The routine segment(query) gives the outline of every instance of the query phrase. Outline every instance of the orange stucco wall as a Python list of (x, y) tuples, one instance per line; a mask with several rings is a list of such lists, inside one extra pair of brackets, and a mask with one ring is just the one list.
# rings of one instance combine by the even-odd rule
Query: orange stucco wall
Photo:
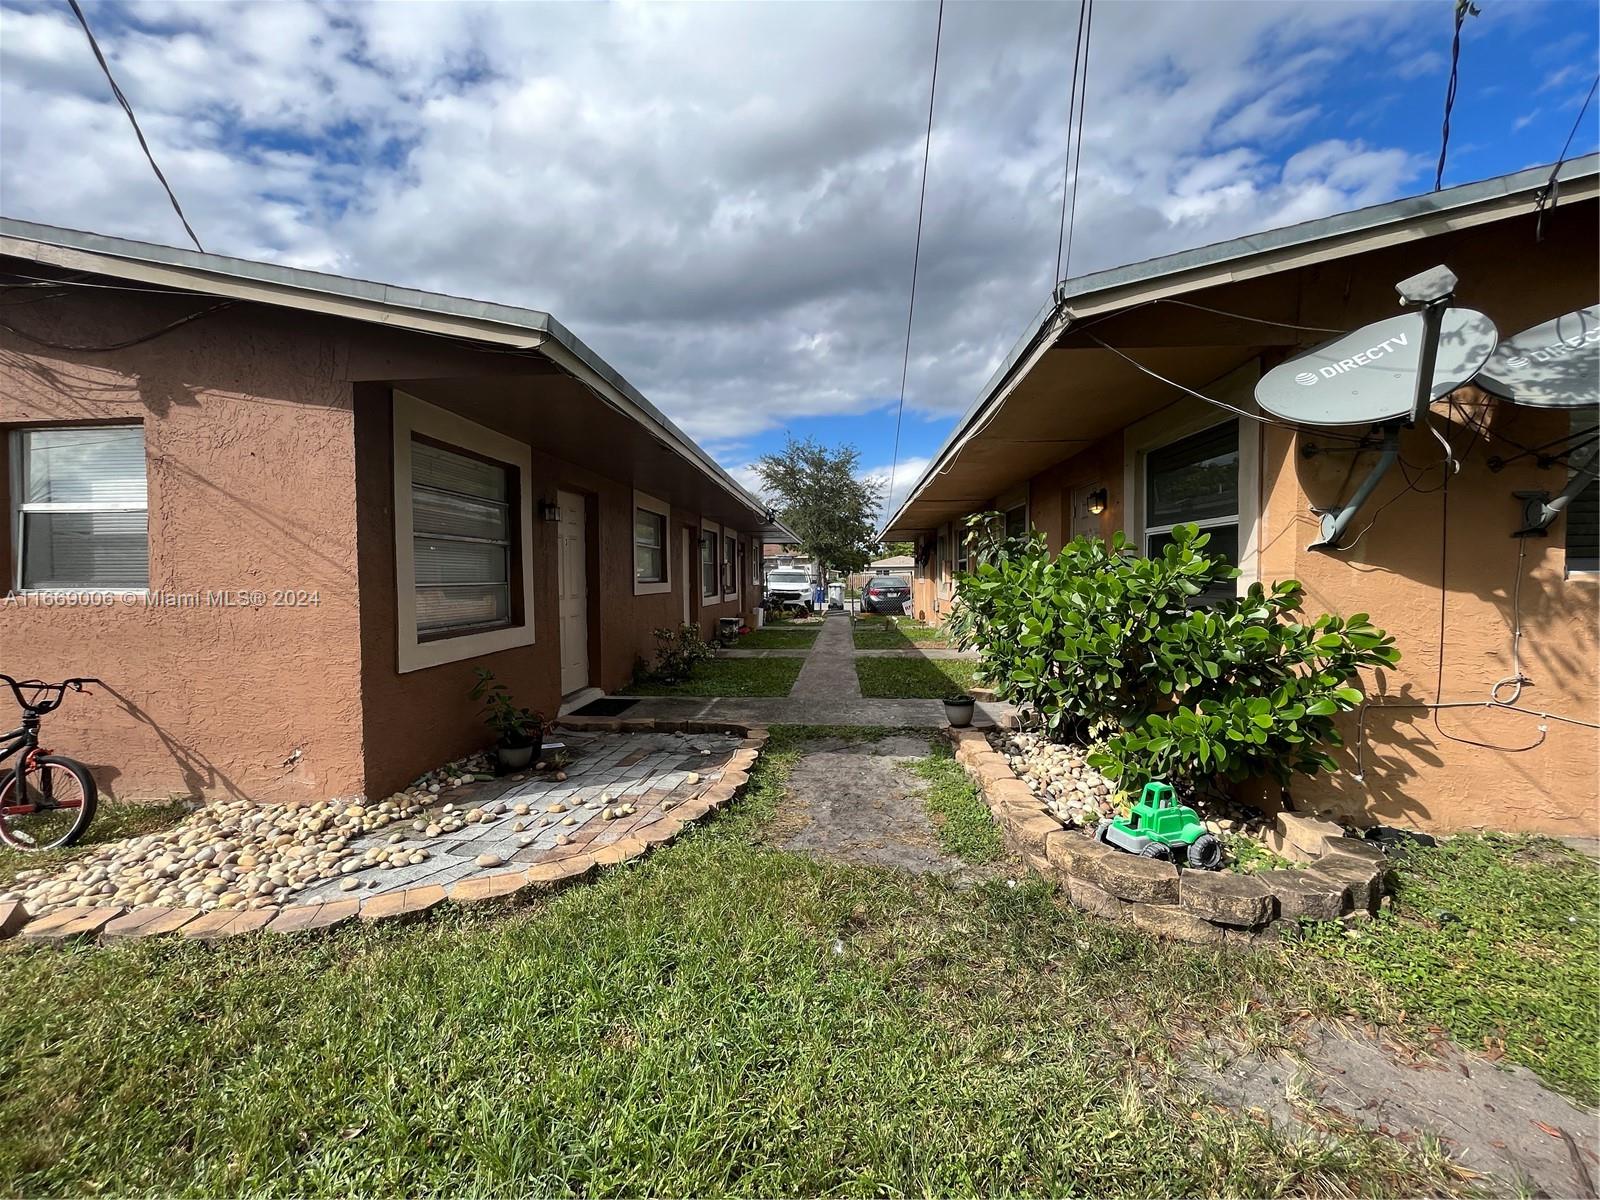
[[(425, 770), (487, 744), (491, 739), (467, 694), (479, 666), (492, 669), (522, 702), (553, 718), (561, 704), (556, 525), (538, 522), (533, 526), (535, 644), (402, 674), (398, 672), (393, 527), (392, 412), (388, 387), (369, 385), (358, 388), (356, 431), (360, 509), (361, 630), (364, 725), (369, 790), (376, 795), (393, 790)], [(683, 617), (682, 539), (697, 532), (701, 516), (674, 508), (669, 524), (671, 592), (636, 596), (633, 590), (633, 486), (542, 453), (525, 411), (472, 415), (496, 430), (535, 444), (532, 468), (540, 495), (553, 497), (558, 489), (586, 496), (589, 540), (590, 683), (611, 692), (624, 689), (638, 660), (652, 661), (657, 647), (654, 629), (679, 625)], [(693, 595), (691, 610), (705, 635), (714, 634), (720, 616), (751, 616), (755, 592), (746, 579), (737, 600), (710, 602)], [(691, 564), (698, 569), (698, 545), (691, 545)], [(697, 592), (698, 574), (688, 584)]]
[[(476, 665), (488, 665), (530, 705), (554, 716), (560, 700), (553, 526), (534, 526), (535, 645), (403, 675), (397, 673), (389, 386), (350, 382), (383, 373), (456, 378), (527, 368), (505, 356), (475, 358), (448, 343), (241, 305), (112, 354), (58, 351), (0, 332), (0, 442), (19, 426), (92, 421), (141, 422), (146, 434), (151, 599), (182, 598), (181, 606), (133, 600), (69, 606), (17, 595), (0, 600), (0, 671), (22, 678), (94, 674), (107, 682), (94, 696), (73, 696), (45, 725), (46, 745), (89, 762), (105, 794), (126, 798), (243, 796), (267, 802), (391, 790), (419, 773), (490, 741), (466, 695)], [(652, 630), (683, 619), (680, 539), (701, 513), (674, 509), (671, 524), (671, 594), (633, 595), (631, 481), (619, 446), (595, 445), (595, 456), (617, 460), (616, 474), (599, 474), (541, 449), (542, 429), (578, 401), (569, 393), (481, 421), (530, 444), (540, 496), (571, 489), (589, 499), (590, 682), (614, 691), (655, 648)], [(145, 333), (196, 310), (195, 300), (107, 292), (36, 304), (12, 320), (38, 338), (64, 344), (104, 344)], [(753, 616), (749, 531), (740, 531), (747, 557), (737, 600), (693, 601), (693, 615), (709, 635), (721, 616)], [(673, 459), (655, 478), (701, 491), (710, 486), (691, 467)], [(12, 515), (8, 482), (0, 478), (7, 520), (0, 535), (0, 567), (10, 581)], [(203, 599), (220, 590), (264, 592), (262, 605), (224, 606)], [(316, 603), (274, 603), (278, 591), (314, 594)]]
[[(1510, 442), (1539, 446), (1567, 432), (1569, 416), (1473, 399), (1469, 411), (1494, 435), (1487, 439), (1438, 409), (1434, 422), (1454, 447), (1462, 468), (1443, 489), (1442, 448), (1424, 429), (1408, 431), (1401, 442), (1416, 490), (1395, 470), (1356, 519), (1353, 530), (1372, 524), (1349, 551), (1333, 554), (1304, 548), (1317, 535), (1312, 505), (1332, 505), (1349, 490), (1350, 455), (1301, 456), (1295, 434), (1275, 429), (1265, 432), (1261, 566), (1264, 579), (1297, 578), (1306, 586), (1308, 611), (1366, 612), (1395, 638), (1405, 658), (1394, 668), (1368, 674), (1364, 772), (1355, 775), (1356, 720), (1346, 720), (1340, 773), (1293, 784), (1296, 805), (1436, 830), (1491, 827), (1583, 836), (1600, 834), (1600, 731), (1503, 709), (1387, 707), (1436, 703), (1482, 705), (1496, 681), (1511, 676), (1515, 611), (1520, 609), (1520, 669), (1529, 679), (1518, 703), (1531, 710), (1600, 723), (1600, 580), (1565, 576), (1564, 517), (1542, 538), (1513, 539), (1523, 509), (1515, 490), (1561, 490), (1565, 468), (1541, 470), (1531, 457), (1491, 472), (1488, 457), (1515, 455)], [(1372, 460), (1364, 455), (1356, 465), (1357, 479)]]
[[(44, 723), (45, 744), (89, 762), (103, 791), (116, 796), (237, 795), (276, 800), (354, 792), (362, 782), (356, 591), (353, 426), (349, 387), (335, 380), (333, 343), (278, 321), (253, 320), (236, 311), (217, 314), (113, 355), (51, 350), (0, 331), (0, 435), (22, 423), (141, 421), (146, 438), (151, 597), (192, 599), (222, 589), (266, 591), (265, 605), (160, 607), (133, 600), (90, 607), (49, 607), (37, 596), (0, 600), (0, 670), (17, 677), (99, 676), (106, 684), (93, 697), (73, 696)], [(76, 345), (108, 343), (143, 333), (195, 310), (193, 300), (146, 297), (129, 306), (112, 293), (30, 305), (11, 314), (12, 323), (46, 340)], [(317, 604), (297, 607), (272, 601), (280, 588), (316, 593)]]

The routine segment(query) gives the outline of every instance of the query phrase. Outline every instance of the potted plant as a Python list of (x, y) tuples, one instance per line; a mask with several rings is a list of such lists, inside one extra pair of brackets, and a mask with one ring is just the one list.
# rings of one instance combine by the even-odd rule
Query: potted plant
[(975, 701), (971, 695), (962, 694), (947, 698), (943, 702), (948, 723), (952, 728), (963, 728), (970, 725), (973, 717)]
[(496, 755), (501, 769), (508, 771), (526, 768), (541, 750), (545, 721), (542, 715), (515, 703), (508, 688), (496, 680), (493, 672), (479, 667), (476, 672), (477, 680), (469, 694), (470, 698), (483, 703), (481, 714), (486, 724), (497, 734)]

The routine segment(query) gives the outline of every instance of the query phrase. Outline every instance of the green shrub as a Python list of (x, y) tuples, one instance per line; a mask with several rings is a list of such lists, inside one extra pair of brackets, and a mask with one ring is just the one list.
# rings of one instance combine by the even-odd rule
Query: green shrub
[(1244, 597), (1201, 605), (1197, 598), (1239, 575), (1225, 560), (1202, 553), (1210, 538), (1191, 525), (1178, 527), (1158, 557), (1136, 557), (1120, 532), (1109, 542), (1081, 537), (1052, 558), (1039, 535), (997, 539), (989, 513), (971, 519), (976, 569), (960, 577), (952, 627), (961, 644), (983, 653), (983, 671), (999, 696), (1038, 716), (1052, 737), (1099, 743), (1089, 762), (1128, 790), (1151, 778), (1202, 789), (1267, 773), (1286, 785), (1294, 774), (1334, 769), (1328, 749), (1342, 744), (1333, 719), (1361, 702), (1356, 670), (1399, 661), (1393, 640), (1361, 614), (1298, 619), (1304, 591), (1297, 581), (1252, 585)]
[(714, 656), (714, 648), (705, 641), (698, 626), (686, 624), (675, 627), (655, 628), (653, 635), (657, 643), (656, 661), (650, 673), (651, 678), (660, 683), (675, 683), (687, 679), (697, 664), (711, 660)]

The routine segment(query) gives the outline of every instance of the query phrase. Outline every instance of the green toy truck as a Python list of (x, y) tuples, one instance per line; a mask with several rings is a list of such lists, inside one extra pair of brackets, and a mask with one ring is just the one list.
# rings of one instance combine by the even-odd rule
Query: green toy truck
[(1176, 802), (1172, 787), (1166, 783), (1151, 781), (1144, 786), (1140, 799), (1132, 807), (1130, 817), (1104, 821), (1096, 828), (1095, 839), (1103, 843), (1143, 857), (1171, 861), (1176, 850), (1181, 850), (1187, 867), (1209, 870), (1219, 869), (1223, 859), (1223, 849), (1219, 839), (1207, 832), (1194, 809)]

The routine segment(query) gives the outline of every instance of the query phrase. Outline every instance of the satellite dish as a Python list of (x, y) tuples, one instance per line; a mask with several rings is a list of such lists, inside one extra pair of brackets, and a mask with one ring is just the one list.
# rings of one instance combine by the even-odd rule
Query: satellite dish
[[(1272, 415), (1300, 424), (1326, 426), (1369, 425), (1410, 417), (1416, 397), (1417, 373), (1425, 342), (1425, 313), (1416, 311), (1373, 323), (1280, 364), (1257, 382), (1254, 395), (1261, 408)], [(1499, 333), (1488, 316), (1470, 309), (1450, 308), (1443, 311), (1430, 398), (1440, 399), (1476, 376), (1495, 348)]]
[(1479, 373), (1478, 382), (1485, 388), (1519, 405), (1546, 408), (1575, 408), (1600, 404), (1600, 306), (1591, 306), (1561, 316), (1524, 331), (1502, 342)]

